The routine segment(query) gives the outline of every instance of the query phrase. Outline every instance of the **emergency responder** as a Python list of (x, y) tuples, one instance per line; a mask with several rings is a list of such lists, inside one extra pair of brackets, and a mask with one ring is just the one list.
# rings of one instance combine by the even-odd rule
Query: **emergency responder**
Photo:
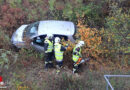
[(53, 53), (54, 55), (53, 50), (53, 35), (51, 34), (47, 34), (46, 38), (45, 39), (44, 44), (45, 58), (45, 67), (46, 69), (51, 68), (53, 67), (53, 63), (52, 58), (53, 60)]
[(66, 49), (67, 49), (68, 45), (65, 46), (65, 47), (60, 44), (60, 38), (58, 37), (55, 38), (54, 50), (56, 61), (57, 66), (56, 64), (56, 66), (58, 70), (57, 69), (57, 73), (60, 72), (60, 68), (62, 68), (63, 62), (63, 54)]
[(79, 41), (75, 48), (73, 50), (73, 54), (72, 59), (74, 63), (73, 66), (73, 72), (74, 74), (77, 70), (80, 64), (82, 58), (80, 57), (82, 57), (81, 52), (81, 47), (85, 46), (84, 45), (84, 41)]

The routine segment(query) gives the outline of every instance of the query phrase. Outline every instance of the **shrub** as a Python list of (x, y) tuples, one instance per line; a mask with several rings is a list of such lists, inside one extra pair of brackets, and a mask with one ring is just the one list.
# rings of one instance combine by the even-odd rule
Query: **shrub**
[(26, 20), (26, 14), (21, 10), (23, 9), (17, 8), (11, 8), (10, 5), (6, 4), (4, 6), (3, 4), (0, 8), (0, 17), (1, 15), (0, 22), (0, 27), (1, 25), (2, 29), (7, 30), (4, 32), (8, 32), (9, 35), (11, 35), (14, 30), (20, 25), (24, 23)]
[(129, 56), (126, 55), (130, 53), (129, 46), (130, 48), (129, 39), (129, 31), (130, 25), (129, 27), (130, 19), (130, 14), (128, 13), (123, 12), (122, 9), (123, 8), (119, 8), (117, 3), (112, 3), (111, 6), (110, 15), (106, 18), (106, 22), (105, 25), (106, 25), (104, 30), (101, 30), (105, 33), (103, 35), (103, 39), (106, 49), (108, 49), (109, 52), (108, 55), (110, 57), (114, 60), (114, 59), (118, 59), (118, 60), (122, 65), (126, 65), (127, 67), (126, 62), (128, 62), (128, 60), (127, 60)]
[(48, 1), (44, 0), (32, 0), (26, 1), (28, 0), (23, 0), (22, 7), (23, 5), (22, 9), (25, 10), (23, 11), (27, 13), (27, 23), (33, 22), (41, 20), (48, 19), (48, 15), (47, 14), (49, 11), (49, 6)]
[(38, 52), (34, 49), (30, 47), (31, 48), (27, 47), (29, 48), (27, 49), (22, 48), (18, 53), (20, 60), (19, 60), (22, 66), (23, 65), (25, 67), (27, 67), (31, 65), (33, 64), (31, 63), (34, 63), (38, 60), (43, 60), (43, 53)]
[(74, 9), (74, 10), (76, 14), (76, 16), (77, 16), (83, 19), (82, 23), (83, 22), (85, 24), (91, 26), (89, 27), (94, 27), (99, 26), (97, 27), (102, 26), (103, 23), (101, 23), (105, 20), (102, 18), (103, 13), (101, 9), (101, 5), (100, 4), (98, 5), (93, 4), (95, 3), (90, 3), (86, 5), (82, 4), (83, 5)]
[(1, 26), (0, 29), (0, 39), (1, 43), (0, 44), (0, 48), (2, 48), (9, 49), (10, 41), (9, 35), (5, 34), (4, 30), (1, 29)]
[(101, 49), (99, 45), (102, 43), (100, 33), (96, 28), (89, 28), (88, 26), (88, 28), (80, 22), (82, 22), (80, 19), (77, 26), (79, 27), (78, 30), (79, 33), (77, 33), (77, 37), (78, 37), (80, 41), (80, 39), (84, 41), (85, 41), (85, 45), (83, 51), (83, 55), (84, 53), (85, 57), (91, 56), (98, 59), (98, 58), (101, 53)]
[(8, 69), (11, 65), (15, 64), (18, 59), (18, 54), (15, 54), (14, 52), (3, 49), (0, 49), (0, 67), (2, 72), (4, 68), (5, 69)]

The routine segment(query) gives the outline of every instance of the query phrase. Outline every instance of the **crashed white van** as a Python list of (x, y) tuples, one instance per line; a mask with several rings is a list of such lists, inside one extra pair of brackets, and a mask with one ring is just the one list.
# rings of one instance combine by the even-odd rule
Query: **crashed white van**
[[(66, 40), (69, 40), (73, 42), (75, 41), (73, 37), (76, 31), (76, 28), (73, 22), (67, 21), (50, 20), (49, 20), (44, 20), (46, 21), (41, 21), (35, 22), (31, 24), (27, 25), (21, 25), (13, 34), (11, 39), (11, 43), (16, 47), (19, 48), (23, 48), (27, 46), (25, 44), (27, 41), (23, 39), (26, 38), (30, 39), (31, 43), (30, 41), (30, 45), (40, 51), (44, 51), (44, 42), (46, 35), (51, 33), (52, 35), (53, 33), (54, 37), (58, 37), (63, 38)], [(37, 43), (36, 41), (37, 37), (41, 37), (40, 38), (42, 42), (41, 43)]]

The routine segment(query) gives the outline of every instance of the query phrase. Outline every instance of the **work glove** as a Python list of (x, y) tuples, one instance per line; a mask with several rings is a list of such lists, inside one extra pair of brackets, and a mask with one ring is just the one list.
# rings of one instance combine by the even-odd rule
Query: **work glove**
[(67, 43), (65, 46), (66, 50), (67, 49), (69, 45)]
[(68, 47), (70, 45), (66, 44), (65, 47)]

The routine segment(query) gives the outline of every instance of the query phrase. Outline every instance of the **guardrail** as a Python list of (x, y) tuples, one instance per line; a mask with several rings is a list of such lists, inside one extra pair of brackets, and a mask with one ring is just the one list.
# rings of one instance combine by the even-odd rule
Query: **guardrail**
[(111, 84), (109, 80), (110, 77), (130, 77), (130, 75), (104, 75), (104, 77), (107, 83), (106, 90), (108, 90), (108, 89), (110, 86), (111, 90), (115, 90), (114, 89)]
[(8, 87), (5, 86), (0, 86), (0, 89), (4, 89)]

